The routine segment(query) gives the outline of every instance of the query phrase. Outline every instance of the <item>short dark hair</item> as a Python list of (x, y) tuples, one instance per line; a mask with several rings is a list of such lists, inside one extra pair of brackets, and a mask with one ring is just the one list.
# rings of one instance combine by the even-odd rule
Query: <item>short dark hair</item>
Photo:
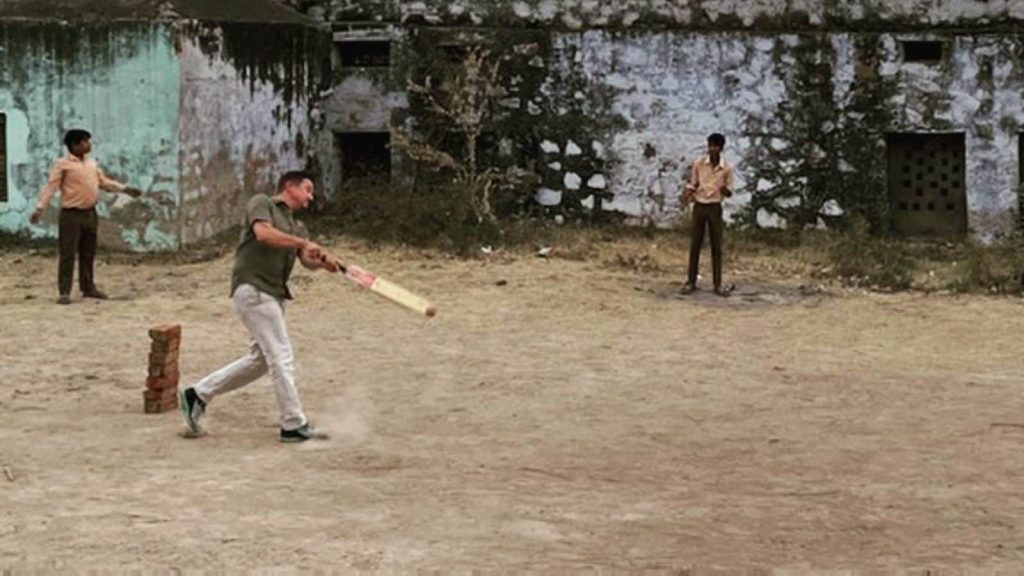
[(64, 137), (64, 143), (70, 152), (71, 147), (76, 144), (85, 140), (91, 139), (91, 135), (88, 131), (80, 129), (72, 129), (67, 131)]
[(283, 173), (278, 181), (277, 188), (278, 192), (282, 191), (288, 184), (301, 184), (302, 181), (308, 179), (312, 181), (314, 180), (314, 176), (310, 172), (303, 170), (294, 170)]
[(719, 133), (712, 133), (707, 139), (707, 143), (715, 145), (719, 147), (719, 148), (723, 148), (725, 146), (726, 140), (725, 136)]

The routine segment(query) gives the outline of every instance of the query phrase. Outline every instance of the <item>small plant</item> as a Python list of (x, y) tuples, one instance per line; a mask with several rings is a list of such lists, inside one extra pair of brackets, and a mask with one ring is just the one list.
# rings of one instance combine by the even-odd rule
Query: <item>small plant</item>
[(876, 238), (870, 234), (868, 221), (861, 217), (855, 216), (850, 219), (849, 228), (842, 233), (836, 234), (829, 248), (829, 256), (836, 274), (846, 283), (857, 286), (866, 286), (897, 290), (905, 289), (910, 287), (915, 267), (914, 261), (906, 252), (905, 245)]

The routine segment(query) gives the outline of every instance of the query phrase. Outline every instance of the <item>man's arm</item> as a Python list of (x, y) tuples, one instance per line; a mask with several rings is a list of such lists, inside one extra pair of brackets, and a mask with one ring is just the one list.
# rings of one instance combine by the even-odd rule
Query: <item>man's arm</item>
[(46, 183), (41, 190), (35, 209), (30, 217), (30, 221), (34, 224), (38, 222), (48, 204), (62, 183), (64, 171), (63, 159), (58, 159), (53, 163)]
[(256, 239), (260, 243), (274, 248), (287, 249), (295, 249), (303, 251), (309, 251), (315, 259), (319, 259), (322, 249), (312, 242), (303, 238), (289, 234), (275, 228), (269, 221), (263, 220), (257, 220), (252, 225), (253, 232)]
[(699, 160), (694, 162), (691, 168), (691, 174), (687, 184), (685, 185), (682, 197), (683, 203), (687, 203), (692, 200), (699, 186), (698, 164)]
[(730, 165), (727, 169), (723, 179), (723, 183), (720, 191), (723, 197), (731, 197), (734, 192), (734, 187), (733, 170)]
[(128, 186), (106, 176), (104, 172), (97, 165), (97, 171), (99, 186), (102, 189), (109, 192), (115, 192), (127, 194), (133, 198), (138, 198), (143, 193), (137, 188)]

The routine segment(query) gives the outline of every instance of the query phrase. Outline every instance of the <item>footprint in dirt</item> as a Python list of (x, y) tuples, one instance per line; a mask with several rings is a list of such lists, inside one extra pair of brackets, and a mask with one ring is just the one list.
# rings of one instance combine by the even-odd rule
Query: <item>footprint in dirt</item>
[(785, 306), (798, 304), (817, 305), (827, 294), (824, 290), (811, 286), (796, 286), (758, 282), (747, 282), (732, 286), (730, 297), (720, 297), (709, 287), (699, 289), (689, 294), (681, 294), (682, 282), (659, 283), (648, 287), (645, 290), (652, 293), (658, 298), (709, 306), (726, 307), (743, 307), (781, 305)]

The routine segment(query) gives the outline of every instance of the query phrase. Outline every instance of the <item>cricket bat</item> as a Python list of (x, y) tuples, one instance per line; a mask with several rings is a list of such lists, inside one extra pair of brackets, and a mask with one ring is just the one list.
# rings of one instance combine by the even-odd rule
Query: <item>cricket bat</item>
[[(430, 318), (436, 316), (437, 308), (426, 299), (409, 291), (394, 283), (379, 277), (372, 273), (353, 265), (343, 265), (339, 263), (341, 274), (350, 281), (361, 287), (369, 290), (397, 304)], [(341, 281), (339, 276), (336, 276)]]

